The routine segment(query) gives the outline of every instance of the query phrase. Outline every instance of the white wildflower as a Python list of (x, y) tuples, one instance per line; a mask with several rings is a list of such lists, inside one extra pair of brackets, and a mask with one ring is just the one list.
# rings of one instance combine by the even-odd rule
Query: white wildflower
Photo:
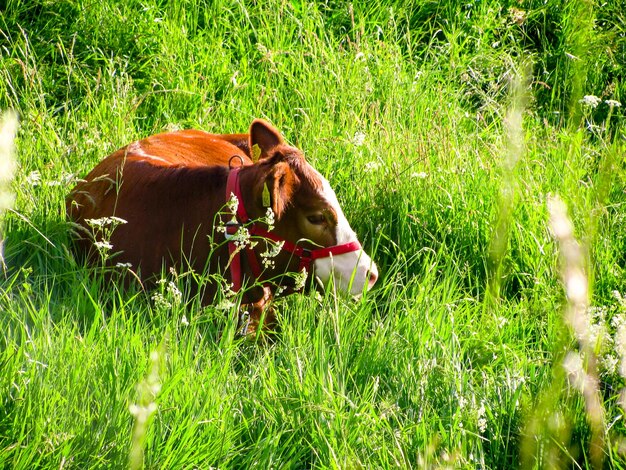
[(237, 231), (230, 239), (235, 242), (235, 244), (238, 248), (242, 248), (246, 246), (253, 247), (256, 245), (256, 242), (251, 242), (251, 237), (249, 231), (244, 227), (239, 227)]
[(159, 293), (156, 293), (152, 295), (152, 299), (157, 310), (166, 310), (171, 309), (172, 305), (169, 301), (163, 294)]
[(484, 403), (481, 403), (481, 405), (477, 411), (477, 422), (478, 428), (481, 433), (485, 433), (487, 426), (487, 421), (485, 417), (486, 412)]
[(230, 298), (235, 296), (236, 294), (237, 293), (233, 290), (234, 286), (234, 283), (229, 283), (228, 285), (227, 283), (224, 287), (223, 293), (226, 298)]
[(39, 171), (35, 170), (30, 172), (28, 176), (26, 178), (26, 183), (32, 186), (37, 186), (40, 184), (41, 180), (41, 175)]
[(604, 322), (609, 309), (605, 306), (591, 306), (587, 309), (590, 315), (593, 319), (598, 321), (600, 322)]
[(100, 218), (96, 219), (85, 219), (85, 222), (90, 226), (93, 228), (94, 227), (102, 227), (106, 224), (105, 223), (106, 218)]
[(602, 365), (606, 374), (611, 375), (615, 374), (617, 371), (617, 367), (619, 363), (619, 359), (615, 356), (611, 354), (608, 354), (602, 357)]
[(189, 322), (186, 316), (184, 314), (181, 319), (181, 324), (184, 326), (188, 326), (189, 324)]
[(356, 147), (362, 146), (365, 140), (366, 134), (362, 132), (358, 131), (354, 134), (352, 141), (353, 145), (358, 146)]
[(411, 173), (411, 178), (420, 179), (424, 179), (428, 176), (427, 173), (423, 172), (415, 172)]
[(460, 396), (458, 400), (458, 405), (460, 409), (462, 409), (466, 407), (468, 402), (466, 398), (462, 396)]
[(162, 278), (155, 282), (156, 284), (164, 286), (164, 293), (156, 293), (152, 295), (152, 299), (157, 310), (167, 310), (172, 308), (172, 307), (180, 304), (182, 300), (182, 294), (175, 283)]
[(237, 198), (234, 193), (231, 192), (230, 198), (228, 202), (226, 204), (231, 213), (235, 214), (237, 211), (239, 202)]
[(119, 217), (113, 216), (108, 217), (110, 225), (115, 225), (126, 224), (127, 222), (126, 220)]
[(611, 324), (613, 327), (617, 329), (626, 327), (626, 316), (622, 314), (619, 314), (614, 316), (611, 320)]
[(104, 217), (96, 219), (85, 219), (86, 223), (93, 228), (102, 228), (110, 226), (114, 227), (121, 224), (125, 224), (128, 222), (121, 218), (114, 216), (110, 216), (108, 217)]
[(266, 214), (264, 220), (267, 226), (267, 231), (272, 231), (274, 228), (275, 219), (275, 215), (271, 207), (267, 207)]
[(98, 241), (94, 242), (94, 246), (100, 251), (108, 251), (112, 249), (113, 245), (109, 242), (105, 240), (101, 240), (103, 241)]
[(267, 244), (267, 251), (261, 253), (262, 263), (265, 268), (273, 268), (275, 265), (273, 258), (275, 258), (281, 252), (284, 245), (284, 241), (280, 241), (275, 243), (268, 241)]
[(601, 99), (596, 96), (592, 95), (586, 95), (578, 102), (586, 106), (593, 108), (596, 108), (602, 101)]
[(227, 299), (222, 299), (216, 306), (215, 308), (219, 310), (229, 310), (235, 307), (235, 303)]
[(604, 322), (602, 321), (598, 323), (589, 323), (586, 333), (586, 338), (590, 345), (594, 347), (602, 344), (609, 339)]
[(605, 102), (608, 106), (613, 107), (621, 107), (621, 103), (620, 102), (615, 100), (609, 99), (610, 100), (605, 100)]
[(172, 299), (173, 304), (177, 305), (181, 303), (182, 299), (182, 294), (174, 282), (170, 281), (168, 284), (167, 289), (168, 296)]
[(111, 217), (104, 217), (96, 219), (85, 219), (86, 223), (91, 227), (94, 232), (98, 231), (100, 240), (94, 242), (94, 245), (99, 252), (102, 258), (105, 259), (108, 257), (108, 252), (113, 249), (113, 245), (109, 241), (112, 233), (116, 226), (127, 222), (123, 219), (113, 216)]
[(370, 161), (372, 162), (367, 162), (364, 166), (364, 171), (367, 172), (371, 172), (381, 167), (381, 163), (378, 161)]
[(300, 272), (296, 274), (294, 279), (295, 281), (295, 285), (294, 289), (296, 290), (300, 290), (304, 288), (308, 275), (306, 268), (303, 268)]
[(612, 323), (616, 328), (616, 332), (614, 336), (615, 350), (618, 355), (620, 359), (620, 368), (619, 372), (622, 377), (626, 378), (626, 318), (623, 314), (619, 314), (613, 318)]

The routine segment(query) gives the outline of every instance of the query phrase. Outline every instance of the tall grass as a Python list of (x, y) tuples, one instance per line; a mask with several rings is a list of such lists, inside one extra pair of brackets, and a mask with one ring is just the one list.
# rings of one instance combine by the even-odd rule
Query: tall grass
[[(0, 17), (0, 108), (19, 112), (13, 210), (5, 216), (7, 274), (0, 282), (0, 467), (7, 468), (406, 468), (625, 467), (624, 382), (626, 231), (623, 110), (624, 11), (618, 4), (559, 1), (491, 2), (378, 1), (359, 2), (228, 1), (110, 2), (9, 0)], [(184, 272), (168, 276), (161, 292), (122, 289), (72, 257), (63, 199), (75, 182), (108, 153), (136, 138), (174, 128), (198, 127), (213, 132), (245, 132), (254, 116), (269, 119), (330, 180), (355, 231), (382, 271), (376, 289), (357, 301), (328, 294), (293, 296), (279, 303), (280, 334), (272, 345), (244, 341), (236, 335), (236, 311), (201, 305), (186, 289)], [(576, 307), (586, 316), (583, 332), (563, 314), (573, 306), (546, 204), (550, 194), (564, 202), (579, 251), (577, 265), (587, 282), (586, 299)]]

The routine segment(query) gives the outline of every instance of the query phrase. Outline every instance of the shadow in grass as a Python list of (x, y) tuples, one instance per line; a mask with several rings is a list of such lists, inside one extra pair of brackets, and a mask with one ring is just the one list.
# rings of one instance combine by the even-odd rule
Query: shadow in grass
[(7, 267), (6, 275), (0, 279), (0, 290), (5, 300), (12, 299), (13, 317), (20, 318), (28, 324), (32, 323), (33, 317), (45, 314), (53, 321), (59, 321), (69, 316), (75, 321), (83, 333), (88, 331), (94, 319), (114, 310), (128, 299), (142, 297), (142, 291), (137, 288), (121, 289), (115, 279), (102, 275), (101, 270), (86, 267), (85, 261), (74, 257), (71, 251), (70, 226), (65, 220), (29, 220), (13, 211), (10, 218), (11, 226), (8, 232), (5, 248), (5, 256)]

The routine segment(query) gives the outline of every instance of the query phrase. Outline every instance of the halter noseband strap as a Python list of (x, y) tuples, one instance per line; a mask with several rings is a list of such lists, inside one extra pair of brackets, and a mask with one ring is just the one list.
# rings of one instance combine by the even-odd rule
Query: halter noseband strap
[(230, 274), (234, 292), (238, 292), (242, 288), (243, 278), (241, 260), (241, 251), (245, 250), (250, 268), (255, 279), (259, 279), (262, 274), (262, 270), (254, 250), (248, 245), (239, 247), (234, 237), (240, 227), (244, 227), (251, 236), (255, 236), (270, 240), (276, 243), (282, 243), (282, 250), (286, 251), (299, 258), (299, 271), (305, 270), (310, 272), (313, 261), (318, 259), (360, 250), (361, 246), (357, 240), (343, 244), (313, 249), (307, 249), (274, 234), (250, 219), (245, 209), (239, 182), (239, 173), (242, 167), (231, 168), (228, 177), (226, 189), (226, 201), (230, 200), (232, 194), (238, 201), (236, 212), (232, 220), (226, 223), (226, 238), (228, 242), (230, 261)]

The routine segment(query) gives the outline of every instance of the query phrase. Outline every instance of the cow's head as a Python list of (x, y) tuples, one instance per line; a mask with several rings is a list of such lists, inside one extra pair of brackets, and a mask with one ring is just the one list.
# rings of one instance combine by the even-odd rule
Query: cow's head
[[(307, 162), (299, 150), (286, 144), (277, 130), (264, 121), (256, 120), (251, 124), (249, 146), (253, 154), (260, 151), (258, 163), (253, 166), (257, 174), (252, 185), (252, 196), (255, 201), (256, 212), (260, 214), (267, 203), (267, 192), (270, 197), (269, 202), (275, 217), (275, 233), (285, 239), (309, 248), (329, 247), (358, 241), (356, 235), (349, 224), (328, 181)], [(375, 263), (362, 249), (314, 260), (314, 275), (325, 285), (332, 278), (338, 289), (353, 295), (361, 294), (363, 290), (371, 288), (377, 280), (378, 272)], [(265, 190), (266, 196), (263, 202), (263, 195)], [(293, 270), (293, 260), (290, 266)]]

